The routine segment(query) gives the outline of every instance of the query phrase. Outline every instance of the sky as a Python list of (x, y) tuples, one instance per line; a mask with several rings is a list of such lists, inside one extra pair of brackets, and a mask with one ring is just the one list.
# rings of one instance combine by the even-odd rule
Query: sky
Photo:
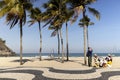
[[(89, 41), (90, 45), (93, 49), (94, 53), (109, 53), (120, 52), (120, 15), (120, 4), (119, 6), (120, 0), (99, 0), (90, 6), (96, 9), (100, 12), (101, 18), (100, 20), (96, 20), (95, 17), (88, 13), (91, 19), (91, 21), (95, 23), (93, 26), (89, 26)], [(39, 51), (40, 42), (38, 41), (40, 40), (39, 37), (38, 24), (34, 24), (33, 26), (29, 27), (28, 28), (28, 24), (27, 24), (23, 26), (23, 53), (38, 53)], [(6, 40), (6, 45), (10, 48), (17, 53), (21, 52), (20, 51), (20, 38), (19, 25), (16, 25), (14, 28), (10, 29), (9, 30), (9, 25), (6, 25), (5, 18), (1, 18), (0, 21), (0, 38), (3, 38), (1, 39)], [(69, 47), (70, 53), (82, 53), (83, 51), (83, 28), (79, 27), (78, 23), (82, 15), (80, 15), (77, 21), (73, 24), (69, 24), (69, 34), (68, 32), (69, 38)], [(43, 42), (42, 47), (43, 45), (42, 51), (43, 53), (47, 53), (52, 52), (53, 48), (56, 53), (57, 51), (57, 37), (51, 37), (51, 32), (53, 31), (48, 30), (47, 26), (46, 28), (42, 28), (42, 36)], [(62, 30), (63, 34), (64, 46), (64, 52), (66, 49), (66, 45), (65, 30), (65, 26), (64, 24)], [(38, 0), (38, 2), (34, 3), (37, 6), (41, 7), (41, 4), (47, 1), (48, 0)], [(44, 25), (44, 23), (41, 24)]]

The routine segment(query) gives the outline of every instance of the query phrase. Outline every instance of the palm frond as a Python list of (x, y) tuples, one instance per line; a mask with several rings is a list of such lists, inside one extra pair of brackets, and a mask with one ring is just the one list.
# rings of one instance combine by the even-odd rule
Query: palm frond
[(34, 23), (42, 20), (42, 14), (40, 9), (38, 8), (32, 8), (30, 12), (30, 15), (29, 15), (31, 19), (29, 22), (31, 24), (29, 26), (33, 25)]
[(29, 27), (33, 25), (36, 21), (35, 20), (31, 20), (27, 22), (30, 23)]
[(43, 28), (48, 25), (48, 24), (52, 22), (52, 20), (56, 17), (51, 17), (53, 18), (49, 19), (45, 25), (43, 25)]
[(93, 22), (90, 22), (90, 19), (87, 15), (85, 16), (81, 19), (80, 20), (79, 25), (82, 27), (91, 25), (95, 25), (94, 24)]
[(94, 25), (94, 23), (93, 22), (89, 22), (89, 25)]
[(19, 19), (15, 17), (11, 24), (10, 29), (11, 29), (17, 24)]
[(98, 0), (85, 0), (84, 3), (85, 5), (89, 5), (97, 1)]
[(54, 30), (57, 29), (53, 26), (49, 26), (48, 30), (49, 29), (50, 30)]
[(4, 16), (6, 14), (7, 14), (10, 9), (8, 6), (5, 7), (0, 10), (0, 18)]
[(33, 6), (30, 2), (26, 2), (25, 4), (24, 2), (24, 8), (29, 11), (31, 10)]
[(99, 21), (100, 19), (100, 13), (94, 8), (92, 8), (88, 7), (89, 12), (91, 12)]
[(0, 8), (3, 8), (5, 6), (5, 2), (4, 1), (0, 1)]
[(51, 37), (52, 37), (56, 36), (57, 32), (57, 30), (54, 30), (51, 35)]
[(26, 13), (24, 9), (23, 19), (22, 17), (23, 26), (24, 24), (25, 26), (26, 20)]
[(18, 16), (14, 15), (13, 13), (9, 13), (6, 17), (6, 22), (7, 20), (8, 25), (10, 25), (10, 29), (12, 29), (17, 23), (19, 19)]
[(81, 26), (79, 27), (84, 27), (84, 24), (82, 23), (77, 24)]

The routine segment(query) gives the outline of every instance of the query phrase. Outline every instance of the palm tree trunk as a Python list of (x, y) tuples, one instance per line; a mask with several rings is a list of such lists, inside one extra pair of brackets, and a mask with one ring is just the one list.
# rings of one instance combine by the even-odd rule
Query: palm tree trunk
[(64, 61), (64, 48), (63, 43), (62, 32), (60, 28), (60, 32), (61, 42), (62, 54), (62, 64)]
[[(88, 44), (86, 44), (87, 40), (87, 27), (88, 26), (84, 25), (84, 63), (86, 66), (87, 62), (86, 54), (87, 50), (86, 51), (87, 47), (86, 45)], [(85, 18), (85, 16), (86, 10), (84, 5), (83, 14), (83, 18)]]
[(87, 48), (86, 44), (87, 40), (86, 42), (87, 37), (86, 30), (86, 26), (84, 26), (84, 64), (86, 65), (87, 64), (86, 55), (87, 50), (85, 49)]
[(40, 55), (40, 59), (39, 59), (41, 62), (42, 58), (42, 34), (40, 22), (39, 20), (38, 24), (39, 22), (39, 27), (40, 39), (40, 47), (39, 51)]
[(60, 59), (60, 39), (59, 34), (59, 30), (57, 30), (57, 34), (58, 42), (58, 59)]
[[(60, 17), (61, 13), (61, 0), (60, 0), (59, 5), (59, 13), (58, 11)], [(62, 46), (63, 41), (62, 40), (61, 30), (60, 28), (60, 32), (61, 44), (61, 48)], [(63, 61), (63, 54), (62, 56), (62, 63)], [(61, 27), (60, 24), (59, 27)], [(58, 33), (59, 33), (59, 32), (58, 31)], [(63, 52), (63, 51), (62, 50), (62, 52)]]
[(69, 53), (68, 40), (68, 30), (67, 21), (66, 24), (66, 44), (67, 56), (67, 62), (69, 59)]
[(23, 34), (22, 25), (22, 20), (20, 20), (20, 65), (24, 64), (22, 62), (22, 49), (23, 51), (22, 46), (22, 38)]
[(88, 25), (86, 29), (87, 33), (87, 47), (89, 47), (89, 36), (88, 33), (89, 35), (88, 30)]

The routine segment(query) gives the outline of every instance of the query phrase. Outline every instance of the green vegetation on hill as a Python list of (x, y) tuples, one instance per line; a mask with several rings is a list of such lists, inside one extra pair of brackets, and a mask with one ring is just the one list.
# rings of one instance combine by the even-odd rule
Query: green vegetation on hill
[(8, 47), (7, 46), (5, 43), (5, 40), (2, 40), (0, 37), (0, 56), (15, 56), (16, 55), (15, 52), (14, 52)]

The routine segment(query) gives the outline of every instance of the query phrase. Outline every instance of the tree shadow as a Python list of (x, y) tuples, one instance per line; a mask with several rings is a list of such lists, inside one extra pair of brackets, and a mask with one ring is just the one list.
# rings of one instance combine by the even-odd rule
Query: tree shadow
[[(29, 61), (32, 62), (34, 61), (30, 59), (22, 59), (22, 65)], [(14, 61), (10, 61), (13, 62), (20, 62), (20, 60), (12, 60)]]
[[(80, 61), (78, 60), (70, 60), (67, 62), (72, 62), (80, 64), (83, 66), (88, 66), (86, 65)], [(79, 61), (79, 62), (78, 63), (78, 61)]]

